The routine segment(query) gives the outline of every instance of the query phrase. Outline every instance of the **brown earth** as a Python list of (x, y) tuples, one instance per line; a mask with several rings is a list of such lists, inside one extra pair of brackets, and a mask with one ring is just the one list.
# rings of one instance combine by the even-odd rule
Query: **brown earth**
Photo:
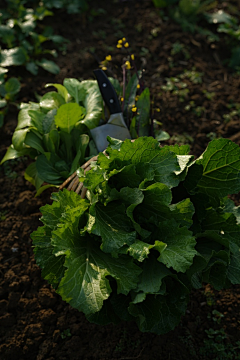
[[(91, 360), (128, 359), (148, 360), (153, 359), (175, 360), (188, 359), (239, 359), (240, 348), (237, 342), (240, 337), (240, 285), (218, 292), (206, 284), (200, 290), (192, 292), (188, 309), (179, 326), (169, 333), (163, 336), (140, 332), (134, 323), (122, 323), (116, 326), (112, 325), (100, 326), (88, 323), (82, 314), (64, 302), (41, 277), (41, 273), (34, 259), (30, 234), (41, 225), (39, 208), (47, 203), (51, 203), (49, 190), (43, 193), (39, 198), (35, 198), (35, 188), (25, 180), (23, 174), (29, 160), (25, 158), (18, 161), (9, 162), (0, 168), (0, 220), (1, 236), (0, 259), (0, 356), (1, 360), (50, 360), (87, 359)], [(240, 104), (240, 76), (221, 64), (227, 54), (224, 40), (212, 47), (202, 35), (185, 33), (171, 20), (162, 19), (150, 1), (123, 1), (114, 3), (93, 1), (96, 11), (83, 16), (77, 15), (68, 15), (60, 9), (54, 18), (45, 19), (45, 24), (51, 24), (58, 33), (69, 39), (66, 54), (61, 54), (56, 60), (61, 69), (60, 75), (54, 76), (43, 71), (38, 76), (33, 78), (26, 71), (17, 69), (11, 70), (13, 75), (21, 76), (23, 84), (19, 99), (24, 102), (35, 101), (34, 92), (41, 94), (47, 92), (44, 88), (46, 83), (55, 82), (61, 83), (67, 77), (86, 79), (92, 77), (92, 72), (107, 55), (112, 54), (112, 60), (108, 74), (113, 74), (121, 80), (121, 66), (127, 53), (116, 47), (117, 40), (125, 35), (130, 45), (130, 52), (135, 54), (137, 66), (145, 69), (144, 78), (154, 100), (154, 106), (161, 110), (155, 113), (156, 119), (162, 123), (162, 128), (172, 136), (168, 143), (189, 143), (193, 154), (197, 156), (202, 153), (210, 139), (217, 137), (228, 137), (240, 145), (240, 130), (239, 115), (231, 115), (227, 122), (224, 116), (230, 112), (228, 104)], [(186, 79), (188, 92), (182, 102), (178, 95), (163, 91), (161, 87), (166, 84), (165, 78), (173, 77), (193, 68), (202, 73), (202, 83), (196, 84)], [(11, 142), (11, 138), (17, 123), (17, 111), (12, 106), (6, 118), (4, 127), (0, 129), (0, 153), (1, 159)], [(171, 53), (172, 45), (177, 42), (183, 44), (188, 56), (182, 52), (175, 54)], [(192, 101), (203, 108), (199, 117), (193, 110), (184, 109)], [(209, 100), (203, 90), (214, 94)], [(211, 328), (216, 331), (212, 336), (209, 332)], [(221, 3), (219, 9), (224, 7), (228, 3)], [(234, 198), (239, 205), (239, 195)], [(232, 0), (235, 5), (240, 4)]]

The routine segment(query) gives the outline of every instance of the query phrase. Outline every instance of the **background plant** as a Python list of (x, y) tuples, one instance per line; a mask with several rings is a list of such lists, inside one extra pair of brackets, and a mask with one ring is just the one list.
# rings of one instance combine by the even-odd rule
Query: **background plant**
[(17, 96), (20, 91), (21, 85), (17, 78), (13, 77), (9, 78), (6, 82), (5, 79), (5, 75), (8, 71), (7, 69), (0, 67), (0, 129), (3, 125), (4, 121), (4, 117), (6, 114), (8, 110), (9, 104), (13, 104), (17, 106), (18, 108), (18, 106), (15, 101), (17, 98)]
[[(238, 18), (228, 13), (221, 9), (213, 12), (213, 9), (217, 8), (219, 1), (209, 0), (174, 0), (170, 1), (160, 0), (153, 0), (154, 5), (158, 8), (165, 10), (166, 9), (169, 16), (181, 25), (182, 29), (193, 33), (198, 32), (208, 39), (209, 43), (220, 42), (220, 34), (225, 34), (224, 40), (228, 47), (231, 56), (227, 59), (224, 60), (228, 65), (231, 68), (235, 70), (239, 70), (240, 64), (240, 48), (239, 43), (240, 35), (240, 26)], [(207, 24), (211, 24), (216, 27), (211, 30), (207, 29)]]
[[(39, 66), (45, 70), (55, 74), (59, 72), (59, 67), (52, 61), (44, 57), (44, 55), (58, 56), (55, 47), (67, 41), (61, 36), (57, 35), (53, 35), (53, 31), (51, 27), (45, 27), (42, 31), (38, 25), (39, 21), (41, 21), (47, 16), (53, 16), (53, 13), (48, 10), (43, 6), (38, 5), (30, 8), (24, 6), (26, 1), (16, 0), (14, 1), (9, 1), (7, 9), (4, 9), (2, 14), (0, 28), (0, 38), (3, 45), (0, 58), (0, 66), (4, 67), (19, 66), (24, 65), (33, 75), (37, 75)], [(54, 45), (54, 49), (50, 50), (43, 44), (47, 42), (52, 42)]]

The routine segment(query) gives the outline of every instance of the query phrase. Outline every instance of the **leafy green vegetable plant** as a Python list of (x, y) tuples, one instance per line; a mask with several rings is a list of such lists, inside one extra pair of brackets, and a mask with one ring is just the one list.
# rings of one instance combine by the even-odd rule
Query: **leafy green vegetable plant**
[(17, 78), (13, 77), (5, 81), (5, 75), (8, 71), (8, 70), (1, 67), (0, 68), (0, 127), (3, 127), (4, 117), (7, 113), (9, 104), (11, 103), (17, 106), (19, 106), (15, 104), (16, 97), (19, 92), (21, 87), (21, 85)]
[(65, 79), (63, 85), (59, 84), (47, 84), (46, 87), (53, 86), (57, 91), (50, 91), (41, 97), (39, 103), (32, 103), (22, 104), (18, 117), (18, 124), (12, 138), (12, 143), (1, 162), (1, 164), (8, 160), (17, 158), (26, 155), (36, 160), (26, 169), (25, 178), (35, 186), (39, 193), (47, 187), (40, 188), (44, 181), (51, 185), (59, 185), (79, 167), (84, 162), (85, 158), (96, 154), (97, 152), (93, 142), (89, 136), (89, 130), (97, 126), (102, 114), (102, 98), (96, 80), (88, 80), (80, 82), (75, 79)]
[(240, 69), (240, 48), (239, 44), (240, 36), (240, 25), (239, 20), (235, 17), (230, 15), (222, 10), (217, 10), (219, 11), (209, 14), (205, 14), (207, 21), (212, 24), (216, 24), (217, 28), (217, 32), (221, 33), (226, 34), (225, 41), (229, 46), (231, 53), (231, 57), (227, 62), (230, 67), (234, 69)]
[[(163, 0), (152, 0), (156, 8), (166, 8), (170, 17), (175, 21), (180, 24), (183, 30), (193, 33), (197, 32), (207, 37), (207, 40), (211, 43), (220, 41), (220, 37), (216, 32), (226, 34), (224, 43), (228, 45), (230, 54), (229, 58), (223, 61), (232, 69), (239, 71), (240, 67), (240, 48), (239, 44), (240, 34), (240, 26), (238, 18), (229, 14), (226, 12), (217, 8), (218, 1), (210, 0), (173, 0), (169, 1)], [(207, 28), (208, 24), (209, 23), (216, 26), (215, 32), (212, 31)], [(176, 50), (180, 51), (179, 46)], [(216, 9), (216, 11), (211, 11)]]
[(228, 193), (237, 193), (240, 189), (240, 147), (227, 139), (212, 140), (202, 155), (194, 161), (187, 145), (159, 147), (158, 141), (150, 137), (141, 137), (133, 142), (127, 139), (123, 142), (110, 138), (106, 156), (100, 153), (91, 170), (84, 174), (81, 167), (78, 171), (79, 179), (88, 190), (85, 199), (73, 192), (65, 190), (52, 194), (53, 203), (41, 208), (43, 226), (32, 234), (36, 262), (42, 269), (42, 275), (70, 305), (84, 313), (89, 321), (100, 324), (117, 323), (122, 320), (136, 321), (140, 330), (163, 334), (173, 329), (179, 322), (186, 309), (190, 290), (201, 288), (203, 282), (209, 283), (218, 290), (231, 285), (240, 283), (240, 222), (239, 209), (228, 197)]
[(50, 73), (57, 74), (60, 69), (55, 63), (44, 56), (57, 56), (57, 53), (55, 49), (49, 50), (48, 48), (44, 48), (43, 44), (46, 42), (52, 42), (56, 48), (63, 43), (66, 43), (67, 40), (58, 35), (54, 35), (52, 29), (49, 27), (45, 27), (43, 31), (39, 34), (38, 22), (44, 19), (44, 17), (53, 15), (54, 14), (42, 6), (38, 6), (34, 9), (24, 7), (24, 1), (10, 1), (6, 10), (2, 12), (2, 16), (0, 24), (0, 38), (5, 47), (1, 49), (0, 60), (0, 66), (2, 67), (19, 66), (24, 65), (28, 71), (35, 75), (38, 73), (38, 68), (41, 67)]

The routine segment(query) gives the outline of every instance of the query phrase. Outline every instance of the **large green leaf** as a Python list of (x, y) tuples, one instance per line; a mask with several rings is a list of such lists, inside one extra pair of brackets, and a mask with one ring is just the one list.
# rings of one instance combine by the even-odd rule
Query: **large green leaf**
[(52, 86), (56, 88), (57, 89), (59, 94), (64, 98), (65, 102), (68, 102), (69, 98), (69, 95), (67, 89), (63, 85), (55, 83), (48, 83), (50, 84), (46, 84), (45, 87), (47, 88)]
[(43, 143), (42, 139), (32, 131), (28, 132), (27, 133), (25, 139), (25, 144), (37, 150), (41, 153), (44, 153), (45, 149), (44, 151)]
[(85, 80), (80, 83), (81, 85), (80, 91), (84, 92), (85, 96), (83, 99), (83, 106), (84, 106), (86, 110), (86, 114), (84, 118), (77, 123), (76, 126), (82, 124), (86, 125), (89, 129), (92, 129), (99, 125), (99, 122), (102, 115), (103, 106), (102, 97), (96, 80)]
[[(78, 199), (78, 206), (65, 208), (65, 223), (60, 227), (56, 228), (57, 222), (52, 223), (53, 219), (58, 217), (62, 207), (67, 199), (64, 193), (59, 196), (57, 193), (58, 203), (54, 205), (52, 216), (48, 210), (49, 206), (41, 209), (44, 215), (46, 210), (48, 211), (45, 218), (45, 223), (50, 223), (54, 227), (48, 229), (53, 229), (52, 235), (51, 246), (53, 245), (56, 258), (65, 256), (65, 261), (64, 266), (66, 270), (57, 291), (61, 296), (73, 306), (87, 314), (95, 313), (101, 309), (104, 300), (107, 299), (112, 291), (107, 276), (111, 276), (116, 280), (119, 293), (126, 294), (132, 289), (136, 288), (139, 274), (142, 272), (133, 262), (133, 261), (124, 255), (117, 259), (110, 258), (100, 250), (95, 240), (89, 236), (80, 236), (78, 228), (79, 224), (79, 220), (88, 206), (86, 200)], [(38, 232), (34, 232), (34, 244), (42, 250), (45, 246), (44, 239), (36, 242), (39, 237)], [(68, 197), (73, 199), (73, 203), (75, 203), (76, 194), (69, 192)], [(51, 262), (45, 262), (44, 269), (51, 268)], [(49, 247), (49, 242), (46, 246)]]
[(66, 78), (68, 79), (64, 79), (63, 84), (65, 88), (66, 88), (68, 92), (75, 101), (78, 105), (80, 101), (81, 102), (82, 102), (85, 96), (86, 92), (85, 88), (82, 87), (81, 82), (76, 79), (72, 78)]
[(51, 132), (51, 130), (56, 129), (55, 122), (54, 123), (55, 116), (57, 112), (56, 108), (55, 108), (51, 110), (47, 112), (47, 113), (43, 119), (42, 123), (43, 129), (44, 134), (47, 134)]
[(196, 241), (191, 232), (185, 227), (181, 227), (173, 220), (167, 220), (169, 221), (162, 222), (157, 231), (152, 235), (155, 240), (154, 248), (159, 251), (160, 255), (157, 260), (164, 264), (169, 268), (173, 267), (172, 268), (178, 272), (185, 272), (192, 265), (193, 259), (197, 252), (195, 249)]
[(40, 105), (41, 109), (45, 112), (47, 112), (50, 110), (54, 109), (58, 109), (61, 105), (65, 104), (65, 100), (64, 99), (61, 95), (56, 92), (48, 92), (41, 98)]
[[(171, 296), (155, 295), (147, 295), (144, 301), (137, 303), (132, 302), (129, 307), (130, 314), (134, 316), (139, 327), (140, 331), (145, 332), (150, 331), (155, 333), (159, 335), (164, 334), (168, 332), (173, 329), (179, 322), (181, 317), (186, 310), (187, 304), (187, 298), (184, 291), (181, 286), (176, 283), (172, 287), (172, 291), (178, 294), (179, 298), (178, 302), (172, 301)], [(182, 296), (179, 296), (181, 294), (182, 292)]]
[(213, 240), (231, 250), (237, 246), (240, 248), (240, 236), (239, 238), (240, 226), (236, 222), (236, 218), (234, 214), (228, 213), (221, 213), (212, 209), (207, 209), (205, 215), (205, 217), (202, 222), (201, 226), (202, 230), (201, 235), (199, 233), (199, 236), (208, 238)]
[(0, 163), (0, 165), (4, 163), (5, 161), (15, 159), (17, 158), (28, 154), (29, 150), (25, 148), (19, 151), (15, 149), (13, 145), (10, 145), (6, 153)]
[(62, 280), (57, 291), (62, 297), (74, 307), (88, 315), (99, 311), (103, 305), (103, 301), (107, 299), (112, 291), (107, 276), (113, 277), (117, 282), (119, 293), (127, 294), (133, 288), (137, 287), (138, 276), (141, 271), (132, 261), (124, 257), (116, 259), (110, 258), (105, 254), (96, 246), (95, 241), (90, 238), (79, 237), (79, 233), (74, 223), (71, 230), (69, 226), (53, 232), (53, 244), (57, 243), (56, 250), (61, 254), (66, 253), (66, 260), (64, 265), (68, 268)]
[(125, 211), (125, 207), (118, 203), (112, 202), (104, 206), (100, 204), (93, 205), (90, 210), (91, 215), (96, 219), (91, 232), (101, 237), (102, 241), (102, 250), (105, 252), (114, 252), (126, 244), (130, 245), (135, 241), (136, 237), (136, 233), (133, 228), (131, 224), (130, 219), (126, 216)]
[(166, 276), (171, 275), (171, 271), (164, 266), (163, 264), (159, 263), (155, 257), (155, 256), (151, 255), (146, 261), (144, 261), (143, 267), (143, 271), (140, 277), (137, 290), (144, 293), (148, 294), (156, 294), (160, 292), (160, 289), (163, 283), (163, 280)]
[(70, 134), (75, 125), (79, 120), (83, 118), (85, 113), (85, 109), (77, 104), (78, 103), (68, 103), (63, 105), (59, 108), (55, 117), (55, 122), (56, 126), (60, 128), (61, 130)]
[(169, 205), (172, 199), (172, 195), (170, 189), (165, 185), (160, 183), (156, 183), (149, 186), (143, 191), (144, 197), (142, 204), (138, 206), (135, 212), (135, 218), (139, 220), (141, 223), (145, 223), (145, 212), (148, 211), (148, 216), (147, 221), (158, 226), (160, 221), (164, 221), (168, 219), (174, 219), (183, 226), (187, 226), (188, 227), (192, 225), (192, 219), (194, 212), (194, 207), (189, 198), (178, 203)]
[(30, 111), (28, 110), (35, 110), (35, 111), (39, 110), (39, 104), (31, 103), (21, 108), (20, 112), (19, 110), (18, 118), (18, 122), (17, 126), (15, 130), (23, 129), (30, 126), (33, 126), (32, 120), (28, 112)]
[(27, 134), (29, 130), (30, 129), (26, 129), (28, 128), (24, 129), (16, 130), (13, 135), (12, 139), (12, 143), (14, 147), (17, 151), (20, 151), (27, 147), (23, 144), (25, 143), (25, 139)]
[(64, 274), (65, 269), (64, 266), (64, 256), (60, 256), (56, 257), (53, 253), (54, 248), (51, 243), (51, 230), (48, 226), (44, 226), (31, 234), (31, 238), (33, 239), (33, 243), (35, 247), (34, 252), (36, 259), (37, 264), (42, 270), (41, 274), (43, 278), (44, 278), (55, 288), (59, 283)]
[(57, 161), (56, 156), (53, 155), (55, 154), (51, 154), (51, 156), (49, 160), (47, 159), (46, 154), (46, 153), (38, 156), (36, 161), (36, 165), (37, 171), (42, 179), (46, 182), (52, 184), (58, 185), (62, 183), (63, 181), (62, 177), (60, 173), (55, 167), (56, 161)]
[(31, 120), (32, 121), (28, 124), (34, 126), (39, 132), (39, 133), (43, 135), (44, 134), (43, 127), (43, 120), (45, 116), (46, 115), (38, 110), (28, 110), (28, 115), (30, 116)]
[(223, 197), (229, 194), (238, 193), (240, 190), (240, 149), (238, 145), (227, 139), (218, 139), (210, 142), (207, 148), (200, 158), (195, 162), (198, 164), (203, 166), (203, 173), (201, 178), (197, 185), (200, 192), (204, 193), (213, 199)]

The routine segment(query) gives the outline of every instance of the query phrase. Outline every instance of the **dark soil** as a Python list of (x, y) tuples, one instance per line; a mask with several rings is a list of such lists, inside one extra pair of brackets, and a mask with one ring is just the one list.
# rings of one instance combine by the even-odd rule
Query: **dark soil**
[[(50, 202), (51, 189), (45, 192), (38, 198), (34, 198), (35, 188), (25, 180), (23, 174), (29, 160), (25, 159), (9, 162), (0, 168), (0, 220), (1, 236), (0, 261), (0, 360), (29, 360), (126, 359), (148, 360), (153, 359), (173, 360), (190, 359), (237, 359), (240, 352), (237, 342), (240, 337), (240, 286), (234, 286), (230, 289), (217, 292), (205, 284), (201, 290), (192, 292), (188, 309), (179, 326), (169, 333), (163, 336), (140, 332), (134, 323), (122, 323), (118, 325), (97, 326), (88, 322), (83, 315), (64, 302), (41, 277), (41, 273), (34, 259), (30, 234), (41, 225), (39, 208), (45, 204)], [(53, 25), (56, 32), (69, 39), (66, 54), (61, 54), (56, 60), (61, 69), (60, 75), (54, 76), (43, 71), (35, 78), (23, 70), (15, 69), (10, 71), (16, 76), (21, 76), (23, 84), (19, 98), (21, 102), (35, 101), (35, 92), (42, 94), (46, 92), (45, 83), (62, 83), (63, 79), (69, 77), (84, 79), (92, 77), (92, 72), (107, 55), (112, 54), (112, 60), (108, 74), (121, 78), (121, 66), (127, 53), (116, 47), (117, 40), (125, 35), (130, 45), (130, 51), (135, 54), (137, 66), (145, 69), (144, 78), (154, 100), (154, 107), (159, 108), (161, 112), (156, 112), (156, 119), (162, 123), (162, 129), (168, 132), (172, 138), (167, 143), (190, 143), (192, 155), (199, 156), (213, 137), (228, 137), (240, 145), (240, 126), (239, 115), (231, 115), (227, 122), (224, 116), (232, 111), (227, 105), (240, 104), (240, 76), (223, 65), (226, 54), (225, 39), (212, 47), (202, 35), (183, 33), (180, 26), (169, 20), (163, 20), (150, 1), (122, 1), (117, 3), (92, 1), (96, 9), (100, 6), (106, 12), (98, 11), (98, 15), (67, 15), (64, 10), (59, 10), (54, 18), (47, 19), (44, 23)], [(166, 84), (165, 78), (174, 77), (193, 68), (202, 73), (202, 83), (196, 84), (186, 79), (188, 92), (182, 102), (178, 95), (163, 91), (161, 87)], [(7, 115), (4, 126), (0, 131), (0, 158), (4, 156), (17, 123), (17, 111), (13, 106)], [(188, 52), (188, 57), (181, 51), (176, 54), (171, 53), (172, 45), (179, 41)], [(191, 101), (195, 101), (195, 108), (189, 110), (185, 108)], [(210, 100), (202, 90), (215, 94)], [(198, 106), (203, 107), (200, 115), (193, 111)], [(211, 338), (208, 332), (212, 327), (216, 333)], [(239, 195), (234, 198), (239, 206)], [(228, 3), (223, 3), (219, 8), (223, 8)], [(232, 1), (235, 6), (240, 3)]]

